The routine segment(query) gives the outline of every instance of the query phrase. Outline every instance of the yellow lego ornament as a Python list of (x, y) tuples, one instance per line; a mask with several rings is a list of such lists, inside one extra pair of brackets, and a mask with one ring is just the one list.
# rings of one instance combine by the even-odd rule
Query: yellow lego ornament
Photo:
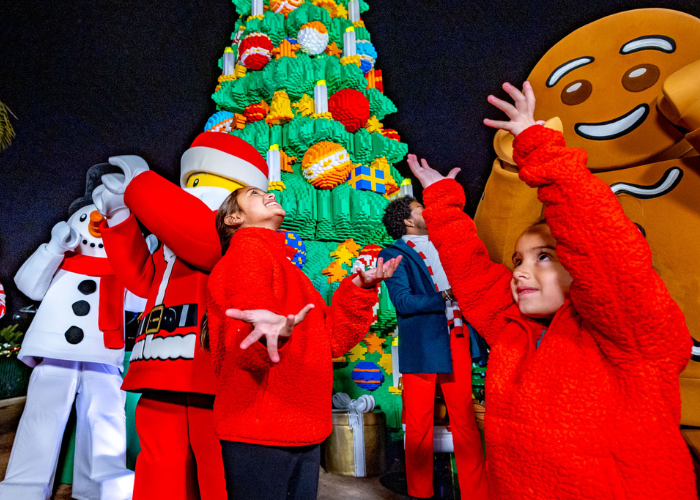
[(376, 116), (371, 116), (368, 120), (366, 126), (365, 124), (365, 128), (368, 132), (372, 133), (375, 132), (379, 132), (383, 129), (383, 124), (378, 120)]
[(346, 355), (349, 359), (350, 362), (353, 362), (365, 359), (365, 354), (367, 353), (367, 349), (359, 343), (353, 347)]
[(384, 352), (382, 355), (378, 363), (380, 367), (384, 369), (384, 370), (388, 375), (392, 375), (393, 371), (392, 354)]
[(266, 121), (269, 125), (280, 125), (289, 121), (294, 117), (291, 106), (291, 102), (285, 90), (279, 90), (274, 93), (269, 112)]
[(306, 117), (311, 116), (314, 112), (314, 99), (308, 95), (304, 94), (299, 101), (293, 102), (292, 106), (297, 112), (297, 114)]
[(330, 256), (334, 258), (335, 261), (341, 264), (346, 264), (347, 266), (351, 266), (351, 260), (353, 256), (352, 252), (349, 250), (341, 243), (334, 252), (331, 252)]

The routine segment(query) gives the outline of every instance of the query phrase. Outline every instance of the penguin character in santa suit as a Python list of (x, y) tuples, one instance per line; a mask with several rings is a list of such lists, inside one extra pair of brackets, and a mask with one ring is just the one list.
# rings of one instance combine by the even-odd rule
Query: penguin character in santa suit
[[(137, 460), (134, 500), (185, 500), (192, 498), (223, 500), (227, 497), (220, 443), (213, 430), (213, 405), (216, 383), (209, 352), (199, 344), (200, 329), (206, 309), (206, 286), (209, 273), (221, 256), (221, 248), (215, 222), (216, 211), (231, 191), (250, 184), (268, 190), (268, 165), (256, 149), (240, 138), (222, 132), (206, 132), (199, 135), (182, 157), (180, 188), (153, 172), (142, 158), (135, 156), (110, 157), (111, 163), (120, 167), (124, 173), (107, 175), (92, 197), (106, 219), (101, 228), (109, 260), (127, 289), (139, 296), (148, 297), (122, 389), (142, 393), (136, 409), (136, 426), (142, 450)], [(140, 232), (137, 219), (163, 243), (151, 256)]]
[(77, 414), (75, 453), (72, 496), (80, 500), (131, 499), (134, 473), (126, 469), (126, 443), (125, 394), (121, 389), (124, 352), (124, 288), (114, 273), (105, 252), (99, 227), (103, 219), (91, 201), (92, 192), (102, 176), (116, 169), (110, 164), (99, 164), (88, 169), (86, 196), (71, 204), (69, 220), (54, 225), (49, 243), (42, 244), (17, 272), (15, 279), (18, 289), (30, 298), (41, 302), (35, 317), (27, 332), (18, 356), (20, 360), (32, 367), (26, 405), (20, 421), (4, 480), (0, 484), (0, 499), (46, 500), (51, 496), (57, 463), (66, 424), (74, 402)]

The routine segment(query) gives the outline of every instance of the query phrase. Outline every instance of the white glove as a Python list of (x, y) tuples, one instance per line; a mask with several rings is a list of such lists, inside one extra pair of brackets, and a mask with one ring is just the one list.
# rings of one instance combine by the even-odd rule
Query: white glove
[(138, 156), (132, 155), (124, 155), (109, 158), (109, 163), (121, 168), (125, 175), (120, 178), (115, 177), (115, 174), (108, 174), (102, 177), (102, 181), (107, 190), (115, 194), (124, 194), (127, 186), (137, 175), (149, 170), (148, 165), (144, 159)]
[[(108, 190), (103, 184), (94, 189), (92, 197), (97, 209), (105, 218), (109, 227), (113, 227), (126, 220), (130, 216), (130, 211), (125, 204), (123, 194), (116, 194)], [(107, 177), (113, 176), (115, 182), (123, 182), (124, 176), (121, 174), (108, 174), (102, 177), (103, 181)]]
[(80, 241), (80, 233), (77, 231), (65, 221), (61, 221), (52, 228), (51, 234), (51, 238), (47, 246), (48, 250), (57, 255), (61, 255), (68, 251), (74, 250), (78, 245)]

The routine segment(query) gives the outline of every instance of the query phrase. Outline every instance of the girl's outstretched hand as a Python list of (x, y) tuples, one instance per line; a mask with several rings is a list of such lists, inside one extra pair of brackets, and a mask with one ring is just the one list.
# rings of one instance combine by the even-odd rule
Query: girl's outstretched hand
[(386, 263), (383, 262), (383, 258), (378, 258), (377, 267), (366, 272), (359, 269), (357, 274), (353, 279), (354, 284), (362, 288), (370, 289), (375, 287), (385, 279), (391, 277), (402, 260), (402, 256), (398, 256), (397, 258), (393, 258)]
[(292, 333), (294, 327), (304, 320), (309, 311), (315, 307), (314, 304), (307, 304), (298, 314), (294, 315), (282, 316), (267, 310), (248, 310), (230, 309), (226, 310), (226, 316), (252, 324), (255, 328), (240, 344), (240, 349), (246, 349), (265, 336), (268, 353), (272, 362), (276, 363), (280, 361), (278, 350), (279, 341), (279, 337), (289, 337)]
[(447, 176), (443, 176), (440, 172), (430, 167), (425, 159), (421, 159), (420, 164), (415, 154), (408, 154), (407, 161), (412, 172), (421, 183), (424, 189), (437, 182), (446, 178), (454, 179), (461, 169), (459, 168), (455, 168), (450, 171)]
[(488, 102), (505, 113), (510, 119), (510, 121), (504, 121), (484, 119), (484, 124), (490, 127), (502, 129), (508, 131), (515, 137), (524, 130), (535, 124), (544, 125), (545, 121), (535, 121), (534, 117), (535, 103), (535, 96), (530, 83), (526, 81), (523, 85), (523, 92), (519, 91), (516, 87), (507, 82), (503, 84), (503, 88), (510, 96), (514, 101), (514, 105), (500, 99), (492, 95), (488, 95)]

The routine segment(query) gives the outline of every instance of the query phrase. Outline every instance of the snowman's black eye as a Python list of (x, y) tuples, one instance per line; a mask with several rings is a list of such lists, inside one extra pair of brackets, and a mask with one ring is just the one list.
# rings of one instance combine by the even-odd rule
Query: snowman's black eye
[(82, 214), (79, 220), (81, 221), (79, 222), (84, 222), (87, 218), (87, 214)]

